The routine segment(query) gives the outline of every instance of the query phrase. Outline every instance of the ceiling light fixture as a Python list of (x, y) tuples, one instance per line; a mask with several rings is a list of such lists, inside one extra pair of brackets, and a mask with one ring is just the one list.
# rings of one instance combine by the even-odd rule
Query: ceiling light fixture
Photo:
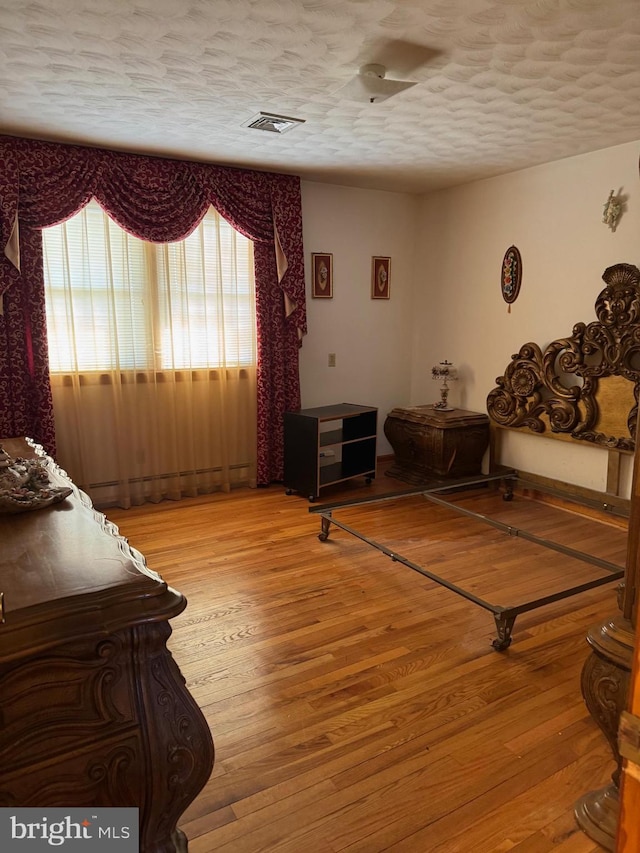
[(356, 75), (336, 93), (349, 100), (372, 103), (378, 103), (416, 85), (416, 82), (410, 81), (393, 80), (386, 77), (386, 67), (380, 64), (369, 64), (361, 67)]

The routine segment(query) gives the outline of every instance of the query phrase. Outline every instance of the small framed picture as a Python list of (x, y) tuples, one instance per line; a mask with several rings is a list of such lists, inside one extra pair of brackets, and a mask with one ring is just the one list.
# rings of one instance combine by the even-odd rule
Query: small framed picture
[(372, 259), (372, 268), (371, 297), (375, 299), (390, 299), (390, 257), (382, 257), (374, 256)]
[(312, 298), (333, 298), (333, 271), (332, 254), (326, 253), (312, 253)]

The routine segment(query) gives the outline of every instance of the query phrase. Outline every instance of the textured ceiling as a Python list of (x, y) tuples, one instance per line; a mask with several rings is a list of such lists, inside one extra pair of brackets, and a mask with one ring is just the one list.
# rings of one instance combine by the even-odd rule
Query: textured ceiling
[[(640, 0), (107, 0), (0, 0), (0, 132), (280, 171), (321, 181), (414, 192), (449, 186), (640, 139)], [(417, 85), (379, 104), (351, 102), (339, 91), (365, 62), (386, 63), (387, 77), (417, 81)], [(249, 129), (243, 125), (261, 110), (306, 120), (284, 135)]]

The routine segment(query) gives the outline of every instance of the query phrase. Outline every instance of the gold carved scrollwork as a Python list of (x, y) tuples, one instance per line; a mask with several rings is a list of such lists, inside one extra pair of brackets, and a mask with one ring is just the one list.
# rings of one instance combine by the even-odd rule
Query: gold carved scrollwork
[[(595, 305), (597, 320), (588, 324), (576, 323), (571, 336), (553, 341), (543, 352), (536, 343), (526, 343), (513, 356), (503, 375), (496, 379), (497, 386), (487, 396), (488, 415), (496, 423), (505, 427), (523, 427), (538, 433), (550, 432), (608, 447), (633, 451), (635, 442), (640, 384), (640, 270), (632, 264), (618, 264), (606, 269), (602, 277), (606, 285), (597, 298)], [(632, 383), (631, 403), (622, 416), (629, 434), (613, 434), (602, 428), (598, 395), (602, 379), (617, 376)]]

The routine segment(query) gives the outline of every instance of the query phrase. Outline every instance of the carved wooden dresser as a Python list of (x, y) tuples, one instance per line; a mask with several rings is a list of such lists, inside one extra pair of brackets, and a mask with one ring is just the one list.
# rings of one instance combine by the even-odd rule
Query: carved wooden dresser
[(0, 624), (0, 807), (138, 806), (141, 852), (168, 853), (187, 850), (187, 839), (177, 827), (178, 820), (209, 778), (213, 765), (213, 745), (209, 729), (165, 643), (171, 632), (169, 621), (187, 606), (184, 597), (147, 568), (143, 558), (43, 452), (20, 438), (0, 441), (11, 456), (43, 457), (53, 486), (73, 486), (73, 494), (57, 505), (18, 514), (0, 515), (0, 590), (3, 594), (3, 620)]

